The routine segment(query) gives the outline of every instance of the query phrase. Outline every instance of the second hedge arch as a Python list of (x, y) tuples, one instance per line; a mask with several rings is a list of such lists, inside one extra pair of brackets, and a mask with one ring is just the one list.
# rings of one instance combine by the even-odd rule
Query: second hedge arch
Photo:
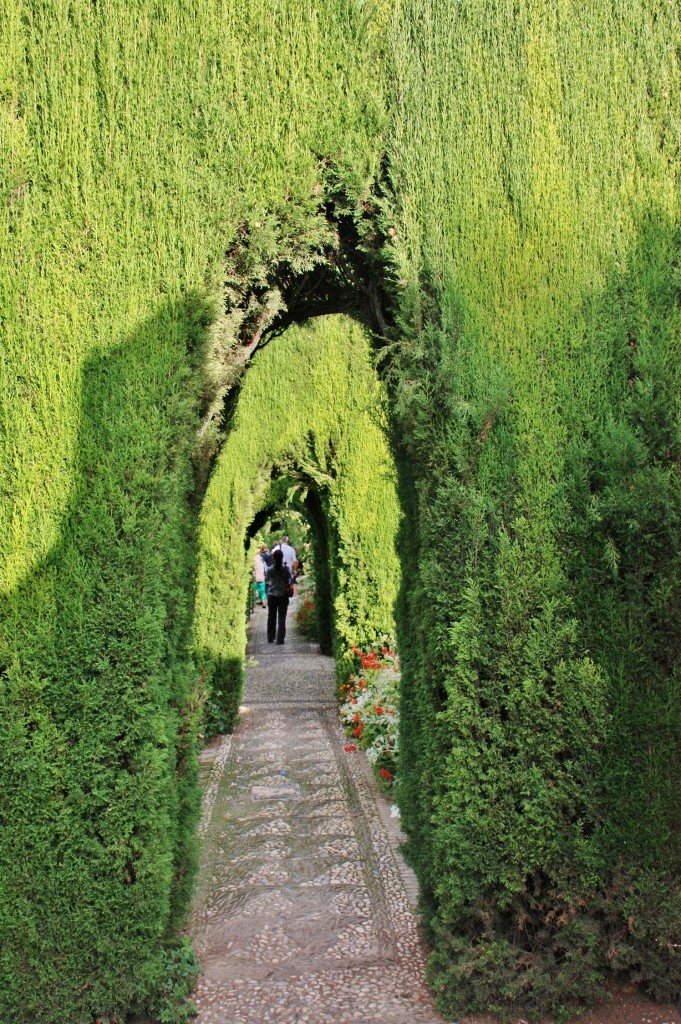
[(371, 363), (368, 337), (359, 325), (344, 317), (323, 317), (309, 326), (295, 326), (257, 355), (246, 374), (228, 437), (219, 456), (202, 507), (195, 632), (197, 647), (211, 694), (210, 719), (215, 729), (231, 729), (237, 716), (242, 687), (245, 640), (244, 613), (250, 568), (244, 549), (244, 536), (257, 513), (272, 501), (272, 488), (288, 480), (316, 492), (315, 503), (326, 523), (334, 628), (334, 651), (342, 674), (344, 657), (351, 643), (369, 642), (392, 629), (394, 604), (399, 584), (399, 565), (394, 543), (400, 519), (392, 459), (386, 436), (385, 396)]

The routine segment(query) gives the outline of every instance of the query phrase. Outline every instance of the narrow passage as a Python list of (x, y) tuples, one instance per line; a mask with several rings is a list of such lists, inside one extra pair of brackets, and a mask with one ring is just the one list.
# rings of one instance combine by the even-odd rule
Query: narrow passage
[(266, 644), (264, 610), (256, 609), (251, 620), (244, 704), (239, 728), (204, 751), (204, 804), (201, 830), (203, 845), (199, 882), (194, 903), (192, 931), (204, 971), (195, 994), (199, 1024), (442, 1024), (423, 979), (425, 957), (413, 911), (414, 885), (397, 856), (386, 807), (377, 804), (372, 783), (358, 754), (346, 754), (335, 703), (334, 662), (296, 634), (293, 603), (289, 610), (287, 639), (284, 647)]

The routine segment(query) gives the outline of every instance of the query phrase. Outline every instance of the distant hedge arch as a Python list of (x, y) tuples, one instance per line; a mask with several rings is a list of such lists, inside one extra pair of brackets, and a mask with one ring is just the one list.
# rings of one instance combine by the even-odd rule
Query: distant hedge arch
[(225, 729), (233, 726), (241, 697), (245, 643), (245, 607), (251, 567), (244, 554), (244, 535), (261, 507), (271, 504), (272, 489), (281, 490), (280, 481), (316, 491), (317, 504), (325, 520), (333, 613), (334, 645), (340, 673), (347, 671), (351, 645), (371, 642), (392, 631), (399, 576), (395, 543), (399, 519), (394, 466), (388, 445), (385, 396), (371, 362), (369, 340), (359, 326), (346, 318), (327, 317), (306, 327), (290, 327), (284, 335), (257, 355), (245, 378), (227, 441), (220, 453), (202, 508), (196, 615), (196, 641), (214, 706), (213, 713)]

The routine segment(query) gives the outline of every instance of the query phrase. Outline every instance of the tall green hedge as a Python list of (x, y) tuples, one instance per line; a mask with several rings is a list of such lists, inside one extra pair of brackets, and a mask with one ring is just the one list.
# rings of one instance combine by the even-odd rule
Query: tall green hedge
[[(245, 435), (247, 382), (289, 345), (308, 354), (322, 395), (348, 365), (337, 327), (275, 339), (247, 374), (235, 415), (251, 476), (225, 450), (204, 506), (196, 633), (192, 621), (199, 537), (195, 507), (224, 433), (223, 408), (240, 342), (232, 329), (259, 309), (225, 309), (224, 300), (269, 290), (268, 266), (294, 274), (335, 252), (325, 174), (331, 167), (368, 244), (389, 238), (383, 259), (396, 310), (383, 359), (402, 507), (400, 629), (403, 672), (401, 800), (434, 944), (430, 976), (448, 1012), (520, 1005), (537, 1014), (590, 995), (608, 971), (622, 971), (664, 997), (681, 986), (678, 834), (679, 467), (679, 13), (668, 0), (500, 0), (280, 3), (16, 0), (0, 18), (0, 730), (0, 1017), (10, 1023), (81, 1024), (147, 1002), (160, 981), (164, 948), (186, 906), (196, 808), (194, 736), (205, 681), (217, 664), (235, 710), (243, 635), (215, 610), (236, 608), (245, 585), (242, 540), (231, 572), (223, 567), (231, 514), (246, 527), (274, 460), (296, 485), (305, 473), (323, 491), (339, 637), (380, 628), (386, 612), (375, 573), (397, 513), (381, 521), (380, 486), (365, 475), (330, 476), (339, 450), (345, 467), (362, 466), (368, 433), (320, 408), (308, 446), (296, 413), (286, 445), (264, 431), (250, 455)], [(394, 196), (368, 186), (380, 171), (391, 176)], [(194, 667), (187, 652), (196, 635), (206, 659)]]
[(360, 14), (352, 3), (249, 2), (110, 0), (15, 0), (0, 15), (0, 722), (0, 1019), (7, 1024), (91, 1024), (147, 1002), (162, 979), (164, 946), (183, 917), (192, 871), (197, 810), (195, 736), (202, 677), (190, 660), (197, 543), (192, 462), (222, 292), (224, 255), (244, 221), (282, 223), (281, 259), (287, 258), (287, 209), (315, 204), (321, 154), (343, 154), (350, 181), (364, 182), (377, 162), (374, 140), (385, 121), (375, 63)]
[(370, 642), (392, 630), (400, 567), (394, 545), (399, 517), (393, 464), (387, 443), (385, 397), (372, 366), (368, 339), (360, 327), (343, 317), (326, 317), (306, 327), (293, 327), (257, 355), (246, 376), (228, 437), (220, 455), (203, 505), (196, 611), (196, 646), (210, 684), (212, 728), (232, 728), (241, 698), (245, 637), (246, 593), (252, 569), (242, 540), (257, 513), (298, 490), (302, 499), (308, 491), (316, 497), (310, 519), (317, 534), (321, 527), (325, 537), (316, 536), (317, 558), (326, 558), (332, 608), (334, 646), (341, 673), (349, 667), (350, 645)]
[(676, 5), (657, 2), (463, 3), (399, 3), (394, 25), (396, 98), (391, 170), (398, 211), (394, 257), (408, 286), (401, 304), (404, 334), (391, 374), (403, 506), (405, 567), (399, 630), (403, 659), (401, 804), (432, 930), (432, 982), (447, 1013), (525, 1005), (528, 1012), (555, 1011), (593, 993), (607, 972), (622, 971), (661, 997), (674, 996), (681, 984), (681, 964), (675, 944), (681, 922), (678, 776), (679, 722), (679, 356), (679, 17)]
[(188, 459), (193, 409), (178, 381), (185, 363), (185, 345), (202, 335), (201, 321), (183, 302), (141, 324), (136, 334), (103, 352), (93, 352), (83, 364), (77, 463), (60, 534), (49, 552), (17, 586), (3, 595), (0, 767), (2, 982), (0, 1000), (4, 1020), (87, 1020), (90, 1012), (134, 1005), (159, 983), (162, 970), (161, 945), (182, 920), (195, 853), (192, 836), (197, 814), (194, 672), (188, 657), (194, 549), (186, 499), (192, 482)]

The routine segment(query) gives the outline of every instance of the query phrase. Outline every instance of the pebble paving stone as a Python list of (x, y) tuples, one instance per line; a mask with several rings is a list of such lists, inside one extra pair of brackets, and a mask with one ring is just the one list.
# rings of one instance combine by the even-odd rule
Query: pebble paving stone
[(203, 809), (200, 832), (204, 844), (191, 928), (203, 970), (194, 998), (202, 1024), (443, 1024), (423, 979), (425, 955), (415, 916), (415, 880), (397, 852), (398, 826), (391, 821), (387, 803), (379, 798), (363, 756), (346, 752), (336, 707), (334, 662), (296, 634), (294, 624), (295, 600), (289, 610), (286, 645), (268, 645), (265, 636), (265, 610), (257, 608), (250, 622), (245, 694), (240, 723), (233, 735), (213, 741), (202, 754)]

